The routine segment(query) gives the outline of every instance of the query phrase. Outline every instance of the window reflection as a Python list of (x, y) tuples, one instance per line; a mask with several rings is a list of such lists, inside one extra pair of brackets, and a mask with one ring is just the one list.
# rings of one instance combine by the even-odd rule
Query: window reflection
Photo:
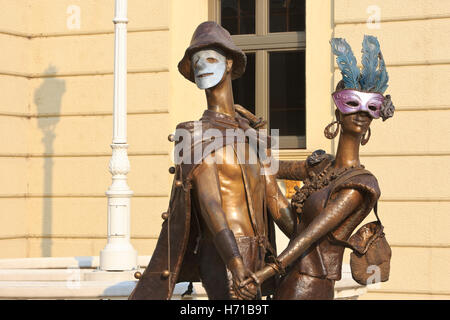
[(285, 51), (283, 52), (270, 52), (269, 60), (270, 102), (269, 109), (270, 129), (279, 129), (280, 136), (305, 136), (305, 51)]
[(229, 31), (231, 35), (244, 34), (255, 34), (255, 0), (221, 0), (221, 23), (223, 27)]
[(255, 114), (255, 53), (246, 53), (247, 57), (247, 63), (246, 70), (243, 76), (233, 81), (232, 85), (233, 89), (234, 102), (241, 105), (254, 114)]
[(270, 6), (269, 13), (270, 32), (284, 32), (301, 31), (305, 31), (305, 0), (270, 0), (269, 5)]

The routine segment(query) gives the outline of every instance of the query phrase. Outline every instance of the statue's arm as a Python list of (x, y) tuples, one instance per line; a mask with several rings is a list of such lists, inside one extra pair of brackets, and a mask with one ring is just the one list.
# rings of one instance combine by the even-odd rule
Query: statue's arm
[(288, 201), (282, 193), (277, 183), (275, 175), (266, 175), (266, 198), (268, 208), (271, 215), (274, 221), (278, 226), (283, 233), (290, 239), (294, 236), (296, 223), (296, 215), (292, 211), (290, 205)]
[(197, 167), (193, 177), (193, 183), (200, 207), (200, 215), (213, 235), (216, 248), (225, 264), (231, 272), (233, 276), (233, 287), (229, 287), (232, 295), (240, 295), (239, 299), (251, 299), (252, 296), (246, 295), (245, 291), (239, 291), (235, 289), (237, 284), (253, 274), (245, 266), (238, 247), (233, 233), (230, 229), (223, 210), (217, 168), (210, 155)]
[(308, 177), (307, 168), (307, 160), (292, 161), (288, 161), (282, 160), (279, 163), (279, 169), (277, 173), (277, 179), (295, 180), (299, 181), (303, 181)]
[(193, 178), (194, 189), (196, 193), (200, 207), (200, 213), (203, 220), (213, 235), (217, 234), (223, 230), (229, 228), (221, 205), (222, 201), (220, 191), (217, 168), (215, 164), (210, 164), (205, 161), (197, 167), (194, 173)]
[(277, 179), (281, 179), (303, 181), (309, 176), (309, 171), (312, 169), (319, 172), (334, 159), (334, 156), (327, 154), (324, 150), (320, 150), (320, 149), (313, 152), (306, 160), (290, 161), (279, 161), (279, 169), (277, 175)]
[[(343, 189), (337, 193), (337, 197), (333, 200), (329, 200), (327, 207), (303, 230), (292, 240), (287, 248), (278, 256), (278, 260), (283, 268), (287, 267), (297, 259), (314, 243), (340, 225), (342, 221), (358, 208), (363, 202), (363, 196), (359, 191), (352, 189)], [(269, 266), (257, 272), (256, 275), (261, 282), (266, 280), (275, 274), (274, 269)]]

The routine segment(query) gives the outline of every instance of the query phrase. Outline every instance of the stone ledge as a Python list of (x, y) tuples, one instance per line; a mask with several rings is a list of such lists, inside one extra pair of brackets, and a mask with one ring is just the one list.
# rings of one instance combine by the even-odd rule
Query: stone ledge
[[(45, 258), (0, 259), (0, 299), (126, 299), (134, 288), (137, 282), (133, 277), (133, 271), (119, 272), (104, 272), (98, 270), (99, 257), (87, 257)], [(366, 287), (358, 284), (352, 279), (349, 265), (344, 265), (342, 279), (335, 284), (335, 299), (356, 299), (367, 291)], [(172, 299), (177, 300), (203, 300), (208, 298), (201, 283), (197, 282), (193, 284), (193, 295), (181, 297), (188, 287), (188, 282), (183, 282), (176, 285)], [(147, 266), (151, 256), (139, 256), (138, 261), (140, 266)]]
[[(0, 270), (3, 269), (62, 269), (78, 267), (79, 268), (99, 268), (99, 256), (77, 256), (75, 257), (57, 257), (29, 258), (7, 259), (0, 259)], [(138, 266), (147, 266), (150, 260), (151, 256), (138, 256)]]
[[(134, 288), (138, 281), (123, 281), (119, 282), (115, 281), (72, 281), (68, 280), (66, 281), (0, 281), (0, 299), (94, 299), (126, 299)], [(187, 296), (184, 298), (180, 297), (187, 289), (189, 283), (178, 283), (175, 288), (173, 298), (174, 300), (185, 299), (187, 300), (207, 298), (201, 283), (195, 283), (192, 296)]]

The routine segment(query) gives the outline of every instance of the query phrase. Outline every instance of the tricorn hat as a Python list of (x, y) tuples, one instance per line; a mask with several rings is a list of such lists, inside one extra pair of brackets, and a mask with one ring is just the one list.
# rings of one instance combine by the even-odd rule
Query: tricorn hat
[(190, 46), (186, 50), (184, 56), (178, 65), (178, 69), (182, 75), (190, 81), (195, 82), (194, 74), (191, 65), (191, 55), (198, 51), (209, 48), (218, 48), (224, 51), (227, 55), (233, 59), (233, 64), (231, 76), (233, 80), (241, 77), (245, 70), (247, 59), (243, 51), (234, 44), (232, 40), (229, 32), (215, 22), (211, 21), (207, 21), (200, 24), (195, 31), (191, 40)]

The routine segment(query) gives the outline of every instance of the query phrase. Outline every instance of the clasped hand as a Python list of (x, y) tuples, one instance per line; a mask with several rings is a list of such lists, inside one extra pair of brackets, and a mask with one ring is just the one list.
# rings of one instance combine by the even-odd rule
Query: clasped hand
[(259, 280), (254, 273), (245, 266), (241, 258), (233, 258), (228, 265), (228, 268), (231, 272), (229, 287), (230, 298), (237, 300), (254, 300), (258, 296), (259, 290), (260, 285)]
[(255, 300), (260, 292), (260, 284), (258, 279), (254, 273), (250, 273), (248, 277), (243, 280), (237, 280), (234, 276), (231, 286), (230, 291), (230, 295), (231, 299), (240, 300)]
[(263, 268), (255, 273), (249, 272), (245, 279), (241, 281), (237, 281), (237, 282), (233, 284), (233, 291), (235, 292), (235, 296), (239, 299), (246, 296), (246, 299), (255, 299), (259, 293), (260, 285), (265, 281), (277, 273), (274, 270), (271, 266), (268, 265)]

